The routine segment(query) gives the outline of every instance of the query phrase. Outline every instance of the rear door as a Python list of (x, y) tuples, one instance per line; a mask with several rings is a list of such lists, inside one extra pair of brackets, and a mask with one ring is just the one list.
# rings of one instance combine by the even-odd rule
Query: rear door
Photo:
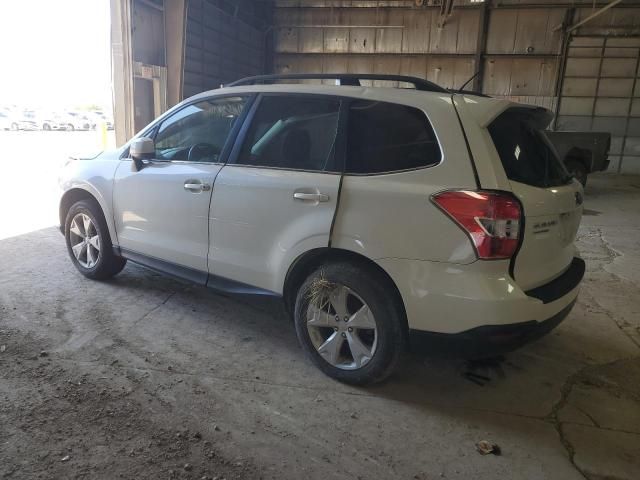
[(341, 101), (333, 97), (321, 95), (263, 94), (253, 106), (229, 161), (221, 170), (216, 180), (213, 192), (210, 226), (211, 249), (209, 259), (210, 282), (227, 279), (279, 293), (283, 279), (290, 265), (298, 255), (314, 248), (327, 247), (338, 198), (341, 166), (337, 149)]
[(583, 190), (581, 184), (571, 178), (557, 157), (547, 138), (541, 131), (549, 121), (546, 111), (520, 108), (515, 107), (507, 110), (491, 123), (489, 130), (513, 192), (522, 202), (525, 217), (523, 242), (516, 256), (513, 273), (516, 281), (525, 291), (546, 283), (561, 275), (569, 267), (576, 252), (574, 242), (582, 215)]

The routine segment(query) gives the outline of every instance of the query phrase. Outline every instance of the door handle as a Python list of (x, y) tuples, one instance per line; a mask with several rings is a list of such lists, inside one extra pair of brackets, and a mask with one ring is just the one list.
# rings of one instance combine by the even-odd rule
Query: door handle
[(210, 184), (198, 181), (199, 180), (189, 180), (184, 183), (184, 189), (193, 193), (198, 193), (204, 191), (209, 191), (211, 188)]
[(296, 200), (304, 201), (319, 202), (328, 202), (330, 198), (328, 195), (320, 193), (313, 193), (295, 192), (292, 197)]

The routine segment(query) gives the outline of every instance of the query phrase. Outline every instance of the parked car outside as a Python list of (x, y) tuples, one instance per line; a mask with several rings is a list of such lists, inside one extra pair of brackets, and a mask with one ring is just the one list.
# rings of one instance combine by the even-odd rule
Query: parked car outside
[(100, 125), (104, 124), (107, 130), (113, 130), (114, 128), (113, 120), (106, 115), (102, 112), (91, 112), (88, 117), (91, 118), (94, 124), (94, 128), (99, 128)]
[(63, 116), (61, 121), (65, 124), (67, 130), (71, 131), (78, 130), (90, 130), (95, 128), (95, 122), (86, 114), (81, 113), (77, 112), (66, 112)]
[[(382, 380), (393, 371), (413, 329), (438, 338), (458, 338), (490, 345), (517, 345), (550, 331), (569, 314), (576, 300), (586, 264), (578, 256), (574, 243), (582, 213), (582, 186), (567, 173), (542, 133), (553, 116), (548, 110), (499, 99), (453, 93), (424, 80), (401, 77), (344, 74), (339, 80), (351, 86), (266, 84), (272, 77), (252, 79), (191, 97), (159, 117), (123, 147), (88, 160), (69, 161), (61, 176), (60, 222), (72, 263), (88, 279), (106, 279), (120, 272), (128, 260), (221, 291), (270, 295), (282, 298), (293, 319), (300, 344), (307, 355), (324, 373), (345, 383), (364, 384)], [(416, 90), (358, 87), (361, 78), (414, 82)]]
[(55, 130), (56, 131), (62, 130), (66, 130), (67, 126), (66, 122), (62, 118), (61, 116), (53, 113), (41, 113), (36, 116), (37, 118), (37, 123), (40, 129), (40, 130), (47, 131)]
[(610, 163), (609, 154), (611, 143), (611, 134), (606, 132), (549, 131), (545, 133), (554, 146), (560, 158), (569, 172), (578, 179), (583, 186), (586, 186), (588, 174), (599, 171), (606, 171)]
[(34, 112), (30, 110), (26, 110), (22, 111), (13, 111), (9, 112), (9, 120), (10, 130), (16, 131), (21, 130), (26, 130), (31, 131), (39, 129), (38, 125), (36, 121)]

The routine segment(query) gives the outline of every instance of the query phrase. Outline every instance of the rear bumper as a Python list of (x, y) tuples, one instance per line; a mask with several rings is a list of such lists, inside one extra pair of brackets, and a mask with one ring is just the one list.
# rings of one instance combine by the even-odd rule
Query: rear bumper
[(487, 332), (500, 336), (506, 333), (517, 332), (520, 337), (523, 331), (546, 330), (541, 324), (548, 325), (557, 324), (568, 314), (578, 295), (580, 283), (584, 274), (584, 261), (576, 257), (568, 269), (560, 276), (547, 284), (526, 292), (521, 289), (508, 273), (508, 261), (476, 262), (466, 265), (456, 265), (444, 263), (396, 259), (384, 259), (377, 261), (389, 274), (396, 284), (402, 297), (410, 329), (438, 334), (487, 337)]
[(482, 357), (493, 356), (511, 351), (540, 338), (548, 333), (560, 324), (570, 313), (575, 303), (574, 299), (570, 304), (551, 317), (541, 322), (532, 321), (503, 325), (490, 325), (482, 326), (456, 334), (448, 334), (420, 331), (411, 331), (411, 343), (414, 348), (424, 351), (454, 354), (469, 357)]
[(561, 275), (552, 281), (539, 287), (526, 292), (527, 296), (539, 299), (545, 304), (550, 303), (562, 298), (578, 286), (584, 276), (586, 266), (584, 260), (575, 256), (568, 269)]
[(484, 326), (464, 332), (460, 335), (474, 341), (491, 344), (511, 344), (516, 343), (517, 346), (539, 338), (548, 333), (561, 323), (568, 315), (575, 304), (575, 300), (550, 318), (541, 322), (531, 321), (514, 324), (495, 326)]

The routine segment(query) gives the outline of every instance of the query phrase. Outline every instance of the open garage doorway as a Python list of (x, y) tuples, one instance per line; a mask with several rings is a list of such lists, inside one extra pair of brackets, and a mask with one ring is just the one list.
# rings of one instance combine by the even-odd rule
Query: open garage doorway
[(2, 147), (0, 182), (0, 240), (58, 224), (58, 171), (72, 157), (88, 157), (114, 145), (110, 49), (110, 17), (108, 0), (49, 2), (26, 0), (18, 2), (0, 2), (0, 63), (2, 67), (0, 78), (0, 117), (5, 123), (0, 124), (0, 143)]

